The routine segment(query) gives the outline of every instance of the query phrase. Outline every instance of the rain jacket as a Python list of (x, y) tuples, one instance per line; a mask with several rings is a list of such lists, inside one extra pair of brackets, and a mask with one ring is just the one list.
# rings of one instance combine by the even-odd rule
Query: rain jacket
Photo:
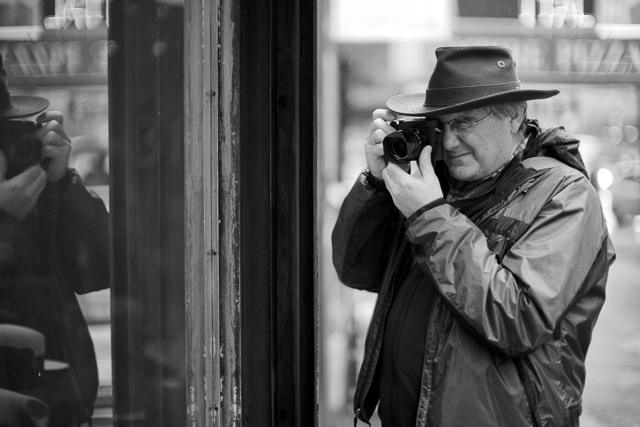
[(578, 150), (579, 142), (567, 135), (562, 127), (542, 132), (535, 121), (529, 121), (529, 141), (523, 155), (511, 161), (491, 191), (474, 199), (425, 207), (406, 220), (395, 207), (387, 190), (370, 185), (364, 175), (359, 178), (342, 205), (332, 236), (334, 265), (342, 282), (351, 287), (379, 293), (367, 335), (363, 361), (358, 378), (354, 401), (355, 418), (368, 423), (379, 400), (376, 371), (381, 351), (386, 317), (394, 295), (414, 260), (421, 267), (429, 284), (437, 290), (428, 324), (416, 426), (577, 426), (585, 380), (585, 358), (595, 323), (605, 299), (605, 286), (608, 269), (615, 257), (596, 190), (587, 178)]
[[(0, 210), (0, 323), (14, 324), (34, 329), (45, 335), (45, 358), (66, 362), (69, 366), (68, 370), (45, 375), (36, 388), (19, 391), (41, 399), (50, 407), (52, 418), (56, 413), (65, 416), (71, 407), (76, 409), (79, 422), (89, 421), (98, 389), (98, 375), (96, 357), (88, 327), (80, 308), (76, 295), (108, 288), (110, 283), (109, 264), (109, 224), (108, 213), (103, 201), (85, 187), (75, 170), (70, 169), (64, 178), (57, 182), (48, 184), (40, 196), (36, 208), (24, 219), (18, 220)], [(4, 386), (6, 366), (0, 366), (0, 389)]]

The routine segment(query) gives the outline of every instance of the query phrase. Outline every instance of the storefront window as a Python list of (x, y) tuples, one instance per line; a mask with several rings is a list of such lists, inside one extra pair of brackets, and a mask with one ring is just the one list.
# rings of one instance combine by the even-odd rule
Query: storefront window
[[(27, 214), (16, 213), (5, 195), (10, 185), (26, 194), (28, 190), (18, 182), (22, 175), (9, 179), (5, 174), (0, 185), (0, 209), (4, 215), (0, 232), (2, 243), (0, 301), (0, 403), (0, 424), (16, 425), (17, 407), (34, 420), (48, 417), (50, 424), (70, 421), (87, 422), (93, 416), (94, 422), (111, 422), (112, 387), (109, 270), (109, 120), (106, 5), (104, 1), (65, 1), (18, 0), (0, 2), (0, 52), (3, 64), (2, 84), (8, 85), (8, 93), (0, 107), (0, 129), (13, 129), (18, 121), (36, 122), (50, 120), (41, 116), (40, 108), (28, 110), (30, 96), (48, 101), (45, 112), (59, 112), (63, 131), (52, 128), (40, 138), (53, 144), (71, 143), (70, 155), (42, 151), (42, 157), (55, 157), (77, 172), (55, 176), (51, 173), (34, 209)], [(8, 153), (10, 140), (20, 147), (28, 137), (12, 140), (7, 132), (2, 132), (2, 151)], [(47, 405), (48, 412), (27, 402), (27, 398)], [(48, 172), (55, 161), (42, 160), (42, 168)], [(9, 411), (11, 401), (20, 403)], [(26, 170), (24, 180), (33, 179)], [(15, 112), (25, 104), (27, 111)], [(85, 24), (89, 15), (92, 26)]]
[[(24, 225), (3, 203), (3, 190), (17, 181), (0, 177), (0, 247), (0, 424), (15, 425), (4, 402), (18, 400), (31, 417), (49, 418), (49, 425), (81, 425), (91, 417), (94, 425), (181, 426), (188, 421), (199, 425), (266, 424), (298, 425), (312, 421), (315, 413), (316, 357), (315, 192), (315, 2), (213, 2), (170, 0), (0, 0), (0, 51), (4, 63), (0, 91), (0, 112), (31, 101), (36, 106), (29, 114), (0, 116), (0, 131), (3, 121), (26, 120), (32, 127), (23, 140), (39, 140), (40, 132), (49, 135), (51, 125), (38, 126), (54, 117), (59, 123), (56, 141), (72, 146), (63, 163), (76, 172), (53, 177), (40, 190), (45, 195)], [(22, 335), (40, 340), (37, 349), (1, 337)], [(33, 169), (38, 176), (57, 162), (45, 161)], [(2, 230), (4, 219), (20, 225)], [(18, 358), (22, 372), (15, 376), (12, 370)], [(48, 158), (61, 151), (44, 150)]]

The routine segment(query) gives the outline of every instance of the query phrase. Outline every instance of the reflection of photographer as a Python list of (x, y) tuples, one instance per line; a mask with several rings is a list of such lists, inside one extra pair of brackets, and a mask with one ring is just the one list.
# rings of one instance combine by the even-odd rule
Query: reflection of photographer
[(11, 120), (4, 120), (7, 113), (0, 117), (0, 178), (5, 180), (0, 184), (0, 188), (8, 191), (0, 191), (0, 209), (21, 219), (32, 210), (47, 181), (54, 182), (58, 181), (64, 177), (67, 171), (67, 165), (71, 149), (70, 140), (62, 128), (62, 115), (57, 112), (46, 112), (41, 114), (36, 118), (36, 122)]
[[(107, 288), (109, 283), (108, 215), (103, 202), (85, 187), (77, 173), (68, 167), (71, 148), (70, 140), (62, 127), (63, 117), (59, 112), (42, 112), (50, 105), (46, 99), (33, 96), (10, 96), (2, 56), (0, 56), (0, 324), (20, 325), (41, 333), (45, 339), (45, 358), (67, 368), (58, 370), (43, 368), (38, 384), (11, 391), (36, 398), (45, 403), (49, 413), (50, 426), (77, 426), (90, 421), (98, 386), (97, 364), (89, 330), (75, 295)], [(0, 357), (0, 388), (10, 389), (15, 383), (2, 375), (9, 369), (2, 363), (16, 363)], [(6, 422), (0, 410), (0, 425)], [(20, 354), (5, 352), (0, 354)]]

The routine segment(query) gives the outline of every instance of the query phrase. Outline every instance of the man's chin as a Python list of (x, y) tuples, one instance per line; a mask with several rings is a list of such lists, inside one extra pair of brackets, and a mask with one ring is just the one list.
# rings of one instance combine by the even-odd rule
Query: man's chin
[(449, 173), (451, 177), (457, 180), (462, 181), (473, 181), (477, 180), (476, 176), (477, 172), (472, 168), (466, 165), (453, 165), (448, 167)]

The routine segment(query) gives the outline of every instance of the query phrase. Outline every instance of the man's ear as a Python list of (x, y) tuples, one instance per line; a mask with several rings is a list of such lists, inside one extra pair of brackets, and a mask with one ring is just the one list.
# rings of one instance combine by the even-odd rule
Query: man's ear
[(510, 128), (512, 134), (516, 134), (518, 131), (522, 122), (523, 118), (523, 111), (519, 110), (517, 115), (513, 117), (509, 120), (509, 124)]

